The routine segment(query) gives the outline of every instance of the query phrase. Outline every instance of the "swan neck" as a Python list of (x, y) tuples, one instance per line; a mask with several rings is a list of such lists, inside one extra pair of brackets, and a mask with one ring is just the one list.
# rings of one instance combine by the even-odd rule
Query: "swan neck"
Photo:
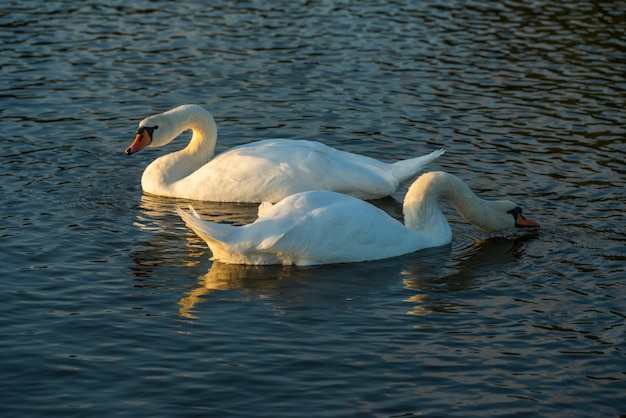
[(465, 183), (455, 176), (444, 172), (432, 172), (423, 175), (410, 187), (405, 199), (404, 205), (405, 223), (408, 228), (419, 230), (426, 230), (437, 228), (449, 227), (439, 206), (439, 200), (444, 199), (451, 203), (465, 220), (481, 228), (488, 208), (489, 202), (477, 197)]
[(199, 169), (213, 158), (217, 139), (217, 127), (213, 118), (210, 113), (200, 106), (194, 105), (184, 105), (167, 112), (154, 119), (154, 124), (159, 126), (155, 133), (161, 134), (161, 140), (152, 145), (159, 146), (167, 144), (187, 130), (192, 129), (192, 138), (184, 149), (162, 156), (149, 165), (142, 176), (142, 184), (144, 191), (164, 195), (173, 195), (173, 189), (174, 185)]
[[(192, 137), (188, 145), (185, 149), (188, 153), (201, 157), (207, 161), (213, 156), (217, 139), (217, 127), (211, 114), (200, 106), (194, 105), (187, 105), (176, 108), (172, 112), (171, 117), (174, 135), (170, 140), (172, 140), (188, 129), (192, 129)], [(199, 153), (203, 155), (196, 155)]]

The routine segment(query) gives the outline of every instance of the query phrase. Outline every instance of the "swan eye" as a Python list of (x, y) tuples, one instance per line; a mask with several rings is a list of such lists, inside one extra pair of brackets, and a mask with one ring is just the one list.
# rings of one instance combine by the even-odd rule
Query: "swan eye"
[(515, 208), (507, 212), (508, 213), (512, 215), (516, 220), (519, 214), (520, 216), (522, 213), (522, 208), (518, 207), (515, 207)]
[(522, 210), (519, 206), (507, 212), (514, 216), (515, 222), (515, 227), (528, 228), (537, 228), (541, 226), (536, 222), (525, 218), (522, 214)]
[(148, 134), (150, 142), (152, 141), (152, 137), (154, 129), (158, 129), (158, 125), (153, 126), (155, 127), (140, 126), (142, 127), (137, 128), (136, 133), (137, 135), (142, 135), (139, 139), (140, 142), (143, 138), (143, 135), (142, 134), (145, 132)]

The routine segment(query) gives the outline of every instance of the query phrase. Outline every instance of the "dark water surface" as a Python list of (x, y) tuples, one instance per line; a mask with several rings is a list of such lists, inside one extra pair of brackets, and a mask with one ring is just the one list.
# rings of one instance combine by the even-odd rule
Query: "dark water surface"
[[(0, 416), (49, 416), (357, 417), (456, 416), (624, 416), (626, 412), (626, 218), (626, 122), (626, 2), (584, 1), (321, 1), (259, 2), (250, 1), (6, 1), (0, 7), (0, 211), (0, 266), (3, 294), (0, 310)], [(182, 147), (188, 135), (165, 148), (124, 156), (139, 119), (184, 103), (201, 103), (214, 114), (220, 128), (219, 151), (254, 140), (276, 137), (307, 138), (390, 162), (443, 147), (448, 151), (431, 167), (459, 175), (484, 197), (514, 199), (544, 227), (539, 232), (506, 232), (492, 236), (476, 231), (447, 208), (454, 233), (452, 245), (378, 262), (308, 268), (225, 266), (211, 263), (208, 249), (175, 215), (174, 208), (189, 202), (143, 195), (138, 181), (151, 159)], [(217, 221), (247, 223), (256, 218), (254, 205), (194, 203), (202, 214)], [(406, 188), (378, 204), (398, 217)]]

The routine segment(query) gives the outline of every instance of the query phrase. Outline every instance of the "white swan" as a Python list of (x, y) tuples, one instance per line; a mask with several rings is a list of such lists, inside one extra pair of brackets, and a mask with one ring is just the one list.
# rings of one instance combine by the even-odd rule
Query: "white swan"
[(146, 147), (158, 147), (169, 143), (187, 129), (193, 130), (192, 138), (186, 148), (158, 158), (145, 169), (141, 181), (144, 192), (162, 196), (221, 202), (276, 202), (295, 193), (312, 190), (331, 190), (352, 195), (364, 199), (382, 198), (394, 192), (401, 183), (414, 177), (429, 163), (441, 155), (445, 150), (437, 150), (425, 156), (413, 158), (389, 164), (367, 157), (338, 150), (313, 141), (277, 139), (260, 141), (236, 147), (214, 157), (214, 151), (217, 139), (217, 128), (212, 115), (199, 105), (183, 105), (166, 112), (146, 118), (139, 123), (136, 138), (126, 150), (128, 156)]
[(178, 213), (189, 227), (198, 235), (207, 242), (213, 254), (213, 259), (224, 263), (245, 264), (281, 264), (310, 265), (365, 261), (394, 257), (430, 247), (445, 245), (451, 241), (451, 228), (438, 206), (438, 199), (443, 198), (451, 202), (465, 220), (486, 231), (497, 231), (512, 227), (539, 227), (537, 223), (523, 217), (521, 208), (509, 200), (488, 201), (478, 198), (463, 181), (453, 175), (443, 172), (430, 172), (422, 175), (411, 185), (405, 198), (403, 208), (406, 226), (373, 205), (352, 197), (328, 191), (314, 191), (295, 194), (275, 204), (262, 203), (259, 208), (259, 218), (251, 224), (243, 226), (217, 224), (201, 220), (190, 205), (191, 214), (177, 208)]

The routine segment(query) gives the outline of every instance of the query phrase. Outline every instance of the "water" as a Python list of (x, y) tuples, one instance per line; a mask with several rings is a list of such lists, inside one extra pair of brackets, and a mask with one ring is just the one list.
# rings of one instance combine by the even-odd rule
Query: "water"
[[(617, 417), (626, 414), (625, 304), (625, 208), (626, 8), (622, 2), (581, 1), (429, 2), (371, 1), (356, 2), (294, 1), (284, 4), (237, 1), (38, 2), (4, 2), (0, 9), (0, 129), (2, 133), (0, 157), (0, 269), (3, 284), (0, 410), (3, 416), (218, 416), (222, 417), (587, 416)], [(484, 197), (508, 197), (523, 205), (527, 214), (542, 224), (541, 231), (484, 234), (475, 230), (446, 208), (455, 235), (451, 245), (379, 262), (309, 268), (214, 266), (205, 245), (175, 216), (174, 208), (189, 202), (143, 195), (138, 181), (145, 166), (157, 156), (181, 148), (188, 135), (165, 148), (124, 156), (139, 119), (184, 103), (200, 103), (214, 113), (220, 129), (219, 151), (253, 140), (276, 137), (307, 138), (390, 162), (445, 146), (448, 152), (431, 167), (459, 175)], [(255, 206), (195, 202), (196, 208), (209, 219), (242, 224), (255, 220)], [(376, 203), (398, 218), (406, 186), (391, 198)]]

